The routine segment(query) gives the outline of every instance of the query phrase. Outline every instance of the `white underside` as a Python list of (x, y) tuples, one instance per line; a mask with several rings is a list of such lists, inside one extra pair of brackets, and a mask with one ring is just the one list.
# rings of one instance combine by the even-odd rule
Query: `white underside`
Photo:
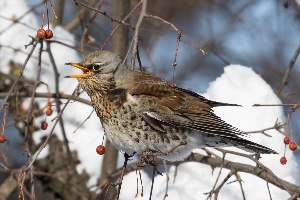
[[(186, 140), (187, 145), (183, 145), (179, 146), (180, 142), (172, 140), (170, 144), (162, 143), (155, 143), (151, 145), (147, 144), (146, 146), (142, 141), (138, 144), (127, 134), (122, 137), (122, 139), (113, 135), (115, 134), (106, 134), (107, 139), (118, 149), (123, 151), (130, 155), (134, 153), (141, 154), (146, 151), (153, 150), (162, 153), (157, 157), (170, 161), (177, 161), (182, 160), (189, 156), (194, 149), (201, 148), (205, 147), (203, 139), (203, 135), (196, 131), (192, 131), (189, 135)], [(106, 131), (111, 133), (118, 130), (111, 130), (112, 126), (104, 125)]]

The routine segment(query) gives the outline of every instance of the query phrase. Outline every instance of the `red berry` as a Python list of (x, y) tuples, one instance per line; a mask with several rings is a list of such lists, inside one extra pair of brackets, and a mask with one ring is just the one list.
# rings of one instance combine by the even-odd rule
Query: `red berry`
[(99, 145), (98, 147), (97, 145), (96, 151), (99, 155), (103, 155), (105, 152), (105, 147), (103, 145)]
[(6, 140), (5, 135), (4, 134), (0, 134), (0, 143), (4, 143)]
[(288, 162), (287, 161), (286, 157), (282, 156), (284, 157), (281, 157), (280, 162), (283, 166), (284, 165)]
[(41, 129), (44, 130), (46, 130), (48, 126), (48, 123), (46, 121), (42, 121), (41, 125)]
[(290, 142), (290, 140), (288, 136), (285, 136), (284, 140), (284, 144), (289, 144)]
[(46, 39), (51, 39), (53, 37), (53, 33), (51, 29), (47, 29), (45, 32), (45, 35)]
[(53, 110), (51, 108), (46, 110), (46, 114), (47, 116), (51, 116), (53, 112)]
[(46, 31), (42, 28), (37, 31), (37, 36), (39, 39), (43, 39), (46, 38)]
[(290, 142), (289, 146), (290, 150), (294, 151), (298, 148), (297, 147), (296, 143), (292, 142)]
[(45, 108), (46, 110), (51, 109), (51, 103), (49, 102), (47, 103), (46, 104)]

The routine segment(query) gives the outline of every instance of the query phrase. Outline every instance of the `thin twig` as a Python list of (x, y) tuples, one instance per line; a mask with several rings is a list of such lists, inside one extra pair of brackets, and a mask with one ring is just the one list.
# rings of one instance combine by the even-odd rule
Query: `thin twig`
[[(67, 157), (70, 163), (73, 173), (79, 182), (79, 177), (76, 168), (76, 164), (73, 158), (69, 145), (69, 143), (64, 126), (63, 116), (61, 116), (58, 118), (63, 138), (63, 143), (65, 147), (67, 153)], [(59, 85), (59, 77), (60, 75), (58, 71), (57, 66), (52, 53), (51, 48), (51, 43), (47, 43), (47, 50), (50, 60), (54, 73), (55, 95), (59, 96), (59, 90), (60, 92)], [(59, 98), (55, 98), (57, 112), (60, 113), (61, 109), (60, 110), (61, 103)]]
[[(48, 97), (52, 98), (67, 99), (74, 100), (81, 103), (91, 106), (92, 106), (92, 104), (89, 100), (78, 97), (71, 95), (60, 93), (61, 94), (51, 93), (42, 93), (36, 92), (38, 93), (34, 93), (35, 97), (40, 98), (48, 98)], [(20, 97), (30, 97), (30, 90), (29, 92), (25, 92), (13, 93), (10, 94), (9, 97), (19, 96)], [(8, 96), (8, 92), (7, 94), (6, 92), (4, 93), (0, 93), (0, 98), (2, 98)]]
[[(40, 47), (38, 63), (37, 73), (35, 82), (32, 88), (33, 88), (31, 96), (28, 110), (25, 121), (24, 137), (25, 143), (25, 150), (30, 161), (32, 156), (31, 154), (29, 144), (29, 131), (31, 122), (33, 119), (33, 115), (35, 95), (34, 94), (36, 90), (36, 89), (40, 83), (41, 69), (41, 65), (43, 46), (43, 42), (40, 42)], [(34, 184), (33, 167), (32, 165), (29, 169), (30, 176), (31, 180), (30, 179), (31, 185), (31, 195), (35, 200)]]
[[(100, 48), (101, 50), (104, 49), (108, 42), (115, 33), (121, 26), (123, 24), (118, 24), (110, 33), (106, 39), (104, 41)], [(142, 2), (141, 1), (137, 4), (136, 4), (134, 8), (132, 8), (132, 10), (124, 17), (123, 21), (127, 21), (129, 18), (137, 8), (139, 8)]]
[(178, 28), (172, 23), (163, 19), (160, 17), (152, 15), (146, 14), (145, 13), (145, 18), (151, 18), (162, 22), (163, 23), (164, 23), (170, 26), (176, 31), (177, 35), (175, 50), (174, 55), (172, 66), (173, 66), (173, 73), (172, 77), (173, 81), (173, 84), (175, 84), (175, 69), (177, 65), (177, 57), (179, 49), (179, 45), (181, 40), (181, 38), (183, 34), (180, 30), (179, 28)]
[[(66, 30), (69, 30), (67, 31), (72, 32), (75, 27), (76, 29), (76, 27), (81, 21), (81, 19), (84, 19), (89, 13), (89, 9), (87, 9), (84, 7), (83, 7), (78, 11), (77, 12), (77, 13), (75, 17), (73, 17), (73, 19), (64, 26)], [(90, 0), (89, 3), (90, 6), (94, 7), (98, 1), (99, 0)], [(76, 6), (77, 4), (78, 6), (78, 2), (76, 1), (74, 1)]]
[[(80, 39), (80, 49), (84, 50), (83, 49), (85, 41), (85, 37), (86, 38), (88, 34), (89, 28), (92, 22), (96, 19), (97, 13), (98, 12), (93, 12), (95, 13), (91, 16), (90, 17), (88, 21), (83, 28), (83, 32)], [(103, 4), (104, 0), (100, 0), (96, 6), (97, 9), (100, 9), (101, 5)]]
[(269, 182), (267, 180), (266, 184), (267, 182), (267, 187), (270, 199), (271, 200), (272, 200), (272, 198), (269, 186)]
[(280, 129), (285, 127), (286, 125), (286, 123), (280, 123), (276, 121), (274, 125), (274, 126), (266, 128), (260, 130), (252, 131), (245, 132), (246, 134), (261, 133), (269, 137), (273, 137), (272, 136), (266, 133), (266, 131), (276, 129), (274, 130), (280, 131)]
[(178, 35), (182, 35), (182, 33), (179, 28), (177, 28), (174, 24), (170, 22), (165, 20), (162, 18), (158, 16), (147, 14), (146, 13), (144, 17), (147, 18), (152, 18), (156, 20), (161, 21), (161, 22), (166, 24), (170, 26), (175, 30)]
[(239, 174), (239, 173), (236, 172), (235, 175), (240, 186), (240, 187), (242, 194), (243, 200), (246, 200), (245, 194), (242, 183), (242, 180)]
[(85, 120), (72, 132), (74, 133), (80, 128), (82, 127), (85, 122), (89, 119), (94, 111), (94, 109), (93, 109)]
[(74, 90), (71, 97), (70, 97), (64, 105), (61, 110), (58, 114), (54, 123), (51, 130), (50, 129), (50, 133), (45, 140), (40, 146), (35, 153), (35, 155), (33, 157), (32, 161), (28, 163), (27, 168), (26, 166), (25, 170), (28, 170), (34, 163), (43, 149), (45, 148), (48, 143), (49, 139), (50, 139), (54, 132), (54, 130), (56, 126), (59, 121), (59, 119), (66, 108), (69, 102), (70, 102), (73, 95), (75, 96), (76, 93), (79, 87), (79, 84)]
[(149, 200), (151, 200), (152, 196), (154, 183), (155, 175), (156, 171), (155, 166), (152, 166), (152, 174), (151, 187), (150, 191)]
[(275, 106), (294, 106), (292, 107), (300, 106), (300, 104), (296, 104), (298, 103), (294, 104), (296, 103), (292, 104), (254, 104), (251, 106), (255, 107), (259, 107), (264, 106), (264, 107)]
[(136, 54), (137, 54), (137, 48), (139, 36), (139, 30), (143, 20), (146, 13), (147, 5), (147, 0), (142, 0), (142, 6), (138, 20), (136, 24), (134, 33), (132, 41), (132, 49), (131, 60), (131, 64), (130, 68), (133, 70), (134, 70)]
[(1, 18), (6, 19), (12, 21), (12, 23), (8, 25), (8, 26), (4, 28), (0, 31), (0, 35), (9, 30), (14, 26), (14, 25), (19, 24), (23, 25), (34, 30), (36, 28), (32, 26), (31, 26), (20, 21), (23, 17), (24, 18), (26, 15), (31, 14), (33, 13), (31, 12), (40, 6), (44, 4), (44, 2), (41, 2), (37, 4), (32, 6), (32, 7), (25, 12), (17, 18), (9, 18), (2, 16), (1, 17)]
[(163, 165), (165, 169), (166, 179), (166, 187), (164, 196), (163, 200), (165, 200), (168, 196), (169, 181), (168, 168), (167, 164), (165, 160), (163, 160)]
[(110, 20), (114, 22), (116, 22), (124, 25), (129, 26), (129, 27), (134, 29), (135, 27), (132, 25), (123, 20), (117, 19), (111, 16), (105, 12), (103, 11), (101, 11), (93, 7), (83, 3), (84, 2), (77, 1), (75, 0), (76, 4), (80, 5), (89, 9), (90, 10), (94, 11), (106, 17)]
[(117, 200), (119, 200), (119, 198), (121, 190), (123, 179), (125, 174), (125, 170), (127, 166), (127, 162), (128, 164), (129, 158), (132, 156), (129, 156), (126, 152), (124, 155), (125, 161), (124, 159), (123, 169), (118, 183), (118, 187)]
[(9, 102), (7, 102), (10, 96), (10, 95), (14, 90), (17, 84), (21, 78), (23, 74), (25, 68), (35, 49), (38, 43), (38, 42), (36, 39), (32, 44), (32, 48), (28, 54), (28, 55), (23, 64), (21, 67), (19, 74), (19, 75), (14, 82), (10, 88), (6, 96), (3, 101), (3, 103), (0, 107), (1, 110), (5, 104)]
[[(212, 188), (210, 192), (206, 193), (203, 194), (208, 194), (207, 199), (211, 199), (212, 195), (215, 193), (216, 189), (215, 189), (221, 175), (221, 173), (223, 169), (223, 165), (221, 165), (218, 175)], [(224, 162), (225, 156), (226, 155), (224, 152), (223, 155), (222, 159)]]
[(300, 51), (300, 46), (298, 46), (298, 47), (290, 61), (288, 65), (288, 66), (287, 70), (286, 70), (284, 75), (278, 88), (276, 91), (277, 95), (280, 95), (284, 87), (287, 85), (289, 76), (290, 76), (292, 69), (299, 55)]

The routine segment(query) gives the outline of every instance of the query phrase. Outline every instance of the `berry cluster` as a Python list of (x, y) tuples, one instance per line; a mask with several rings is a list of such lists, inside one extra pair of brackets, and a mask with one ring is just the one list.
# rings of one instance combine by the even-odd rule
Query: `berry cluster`
[[(48, 101), (45, 107), (45, 112), (46, 116), (51, 116), (53, 113), (53, 111), (51, 107), (52, 106), (50, 102)], [(47, 124), (46, 120), (43, 120), (41, 123), (41, 128), (42, 130), (46, 130), (48, 126), (48, 122)]]
[(287, 118), (286, 126), (285, 129), (286, 135), (283, 140), (284, 145), (285, 143), (285, 148), (283, 157), (281, 157), (280, 162), (283, 166), (284, 165), (287, 163), (287, 160), (285, 156), (287, 144), (291, 151), (295, 151), (298, 148), (296, 143), (294, 142), (293, 137), (292, 123), (292, 119), (291, 115), (294, 111), (295, 113), (296, 108), (293, 107), (289, 112)]
[(280, 158), (280, 162), (283, 166), (284, 165), (287, 163), (287, 160), (285, 156), (285, 153), (287, 145), (288, 145), (290, 150), (293, 151), (294, 151), (298, 148), (297, 145), (293, 139), (295, 137), (293, 137), (292, 120), (292, 113), (295, 112), (296, 108), (291, 108), (291, 109), (288, 114), (287, 121), (285, 129), (286, 135), (283, 140), (283, 142), (285, 145), (284, 153), (282, 157)]
[[(293, 141), (291, 141), (289, 136), (285, 136), (284, 140), (283, 141), (286, 146), (289, 145), (289, 149), (292, 151), (295, 151), (297, 148), (297, 144)], [(284, 165), (287, 163), (287, 158), (286, 160), (285, 153), (284, 151), (284, 156), (282, 157), (281, 157), (280, 162), (283, 166)]]
[[(47, 39), (51, 39), (53, 37), (53, 33), (51, 29), (49, 27), (49, 22), (48, 5), (48, 0), (46, 0), (45, 3), (44, 12), (43, 10), (42, 19), (42, 24), (41, 28), (37, 30), (37, 35), (36, 33), (37, 38), (41, 39), (39, 40)], [(45, 12), (46, 14), (48, 27), (46, 31), (44, 28), (43, 29), (44, 25)], [(57, 17), (53, 8), (51, 0), (49, 0), (50, 4), (53, 14), (53, 15), (57, 20)]]
[(48, 28), (46, 31), (43, 27), (41, 28), (37, 31), (37, 37), (40, 39), (51, 39), (53, 37), (53, 33), (51, 29)]

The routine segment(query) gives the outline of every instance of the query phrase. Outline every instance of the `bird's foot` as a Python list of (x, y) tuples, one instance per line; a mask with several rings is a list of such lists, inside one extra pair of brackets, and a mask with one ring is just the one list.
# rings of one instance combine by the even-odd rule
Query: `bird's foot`
[(140, 156), (140, 158), (138, 162), (137, 161), (137, 166), (140, 168), (144, 167), (148, 165), (156, 166), (154, 159), (156, 157), (161, 153), (159, 152), (155, 152), (157, 151), (148, 150), (150, 151), (144, 151)]
[(155, 162), (155, 158), (159, 156), (166, 156), (174, 152), (174, 150), (181, 146), (188, 144), (185, 142), (181, 142), (181, 143), (177, 145), (169, 150), (165, 152), (153, 151), (154, 150), (144, 151), (140, 156), (140, 158), (138, 162), (137, 161), (137, 166), (141, 168), (142, 167), (144, 167), (148, 165), (154, 166), (158, 166), (157, 165)]

